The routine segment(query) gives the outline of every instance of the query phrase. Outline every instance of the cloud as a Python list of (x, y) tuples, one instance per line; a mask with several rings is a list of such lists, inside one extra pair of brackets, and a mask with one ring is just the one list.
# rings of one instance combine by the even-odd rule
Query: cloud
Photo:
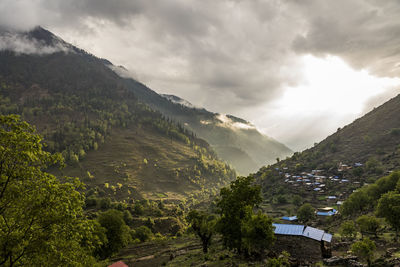
[(16, 32), (10, 32), (4, 31), (0, 33), (0, 51), (5, 50), (13, 51), (18, 54), (36, 54), (41, 55), (50, 54), (58, 52), (62, 52), (66, 53), (71, 51), (69, 46), (63, 42), (59, 40), (54, 40), (53, 44), (46, 44), (45, 42), (39, 41), (35, 39), (30, 39), (25, 35), (20, 34)]
[[(111, 1), (103, 0), (77, 0), (65, 1), (59, 0), (47, 1), (41, 0), (25, 1), (3, 0), (0, 8), (0, 24), (20, 28), (28, 28), (39, 24), (58, 32), (67, 40), (90, 51), (101, 57), (110, 58), (113, 62), (126, 66), (151, 86), (163, 92), (179, 93), (192, 102), (200, 94), (206, 94), (203, 104), (210, 108), (209, 103), (219, 102), (222, 108), (233, 104), (237, 106), (258, 105), (275, 97), (280, 94), (282, 86), (296, 82), (296, 60), (290, 50), (291, 39), (296, 32), (293, 23), (293, 16), (285, 17), (288, 8), (279, 1), (218, 1), (158, 0), (152, 1), (138, 0), (134, 1), (128, 0)], [(109, 48), (100, 48), (104, 51), (94, 51), (90, 48), (102, 46), (94, 42), (109, 43)], [(129, 55), (112, 56), (122, 49)], [(232, 100), (227, 104), (224, 100), (227, 93)], [(6, 10), (13, 10), (15, 16), (8, 16)], [(85, 47), (89, 34), (93, 41)], [(116, 38), (124, 40), (119, 42)], [(213, 98), (220, 95), (219, 99)]]
[(297, 52), (304, 53), (309, 53), (322, 56), (327, 55), (334, 55), (339, 56), (344, 59), (356, 69), (365, 69), (376, 75), (384, 77), (400, 77), (400, 49), (398, 45), (400, 42), (400, 3), (395, 0), (382, 1), (374, 0), (363, 1), (359, 0), (347, 1), (349, 0), (339, 0), (337, 1), (308, 1), (296, 2), (295, 6), (302, 13), (307, 25), (307, 30), (303, 33), (299, 33), (293, 43), (293, 47)]
[[(1, 0), (0, 5), (0, 26), (15, 29), (29, 29), (37, 25), (42, 25), (69, 42), (98, 56), (111, 60), (114, 64), (125, 66), (139, 80), (158, 92), (177, 95), (198, 106), (203, 106), (215, 112), (234, 114), (256, 122), (260, 112), (268, 112), (276, 99), (283, 98), (289, 87), (295, 87), (304, 83), (301, 57), (306, 54), (324, 57), (331, 55), (338, 56), (356, 69), (365, 69), (374, 75), (388, 77), (400, 77), (400, 5), (398, 0), (339, 0), (335, 1), (299, 0), (204, 0), (200, 1), (190, 0), (68, 0)], [(298, 142), (313, 143), (320, 131), (315, 128), (315, 136), (309, 136), (307, 127), (298, 127)], [(304, 125), (313, 125), (318, 114), (308, 114), (311, 116), (302, 118)], [(289, 132), (291, 122), (299, 119), (287, 118), (287, 123), (281, 123), (282, 132)], [(333, 128), (348, 121), (342, 117), (337, 117)], [(268, 121), (260, 121), (259, 128), (267, 128)], [(382, 100), (390, 96), (382, 94)], [(24, 42), (15, 42), (20, 47)]]

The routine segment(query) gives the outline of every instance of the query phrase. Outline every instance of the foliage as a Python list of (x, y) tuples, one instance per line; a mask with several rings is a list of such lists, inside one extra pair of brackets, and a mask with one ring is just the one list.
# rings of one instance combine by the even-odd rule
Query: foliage
[(260, 194), (260, 187), (252, 185), (253, 178), (251, 176), (247, 177), (238, 177), (237, 180), (233, 181), (229, 187), (222, 188), (220, 192), (220, 198), (217, 202), (217, 208), (221, 217), (217, 226), (218, 232), (221, 233), (224, 245), (228, 248), (232, 249), (236, 249), (238, 253), (242, 253), (243, 237), (243, 223), (250, 219), (253, 213), (253, 208), (262, 201)]
[(289, 252), (283, 251), (281, 255), (277, 258), (273, 258), (269, 259), (267, 263), (267, 267), (277, 267), (286, 266), (290, 266), (289, 258), (290, 256)]
[(398, 233), (400, 229), (400, 194), (395, 191), (392, 191), (385, 194), (379, 199), (377, 209), (377, 216), (383, 217), (395, 230), (396, 232), (396, 238), (398, 238)]
[(305, 203), (298, 209), (297, 214), (298, 220), (301, 222), (306, 223), (315, 217), (315, 211), (313, 207), (309, 203)]
[(392, 190), (396, 187), (396, 185), (400, 179), (400, 172), (394, 172), (389, 175), (379, 179), (373, 184), (366, 186), (351, 194), (349, 198), (345, 201), (341, 207), (340, 211), (344, 216), (348, 216), (361, 213), (367, 211), (373, 207), (382, 195)]
[(363, 259), (367, 261), (369, 266), (371, 265), (371, 261), (373, 257), (374, 251), (376, 248), (376, 246), (374, 242), (368, 238), (364, 238), (366, 239), (357, 242), (352, 245), (351, 249), (354, 254)]
[(40, 266), (44, 263), (55, 266), (66, 265), (72, 266), (93, 264), (93, 260), (88, 254), (99, 245), (100, 241), (93, 233), (95, 225), (84, 218), (82, 208), (84, 197), (76, 189), (83, 185), (76, 179), (67, 179), (62, 183), (52, 175), (42, 171), (57, 163), (62, 163), (62, 159), (59, 154), (53, 155), (44, 151), (40, 136), (36, 133), (34, 129), (14, 115), (6, 116), (0, 115), (0, 265), (13, 266), (13, 265)]
[(253, 215), (250, 219), (244, 222), (242, 227), (243, 237), (243, 247), (248, 254), (262, 255), (265, 249), (267, 249), (271, 247), (275, 238), (272, 223), (272, 219), (266, 215), (259, 212), (257, 215)]
[(134, 230), (133, 236), (135, 239), (139, 239), (142, 242), (146, 241), (150, 239), (151, 239), (152, 235), (153, 235), (151, 230), (149, 227), (143, 225)]
[(377, 233), (377, 232), (380, 226), (379, 220), (376, 217), (372, 216), (364, 215), (357, 218), (356, 223), (358, 226), (362, 235), (363, 235), (367, 233), (371, 233), (375, 235), (376, 237)]
[(347, 200), (346, 198), (346, 200), (340, 208), (341, 213), (345, 216), (348, 216), (354, 214), (354, 213), (358, 213), (365, 210), (370, 206), (371, 202), (369, 197), (365, 189), (364, 188), (351, 194)]
[(357, 233), (355, 225), (353, 221), (349, 220), (348, 221), (344, 221), (341, 226), (339, 231), (340, 231), (341, 236), (345, 237), (346, 238), (353, 239), (355, 238)]
[(207, 213), (195, 210), (191, 210), (188, 215), (187, 218), (188, 222), (190, 223), (191, 227), (200, 238), (202, 242), (203, 250), (204, 254), (208, 252), (208, 247), (211, 243), (211, 239), (214, 233), (214, 229), (215, 225), (216, 222), (214, 218), (208, 214)]
[(98, 218), (100, 225), (106, 229), (106, 234), (108, 242), (102, 246), (100, 255), (105, 258), (117, 252), (122, 248), (126, 246), (130, 241), (129, 227), (125, 223), (123, 217), (123, 212), (116, 210), (109, 210), (100, 214)]

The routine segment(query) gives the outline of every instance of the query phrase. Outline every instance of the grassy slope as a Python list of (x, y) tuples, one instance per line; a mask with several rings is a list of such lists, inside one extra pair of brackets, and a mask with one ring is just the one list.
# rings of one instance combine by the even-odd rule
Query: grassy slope
[[(184, 171), (192, 168), (196, 163), (198, 156), (190, 146), (167, 137), (149, 128), (139, 129), (132, 128), (128, 129), (115, 129), (110, 136), (102, 146), (96, 151), (90, 151), (86, 156), (84, 160), (77, 165), (69, 166), (62, 170), (62, 174), (72, 176), (85, 177), (84, 181), (91, 187), (96, 186), (104, 188), (105, 183), (117, 187), (115, 197), (118, 199), (129, 197), (127, 190), (128, 188), (132, 193), (138, 191), (149, 198), (159, 198), (159, 196), (167, 196), (172, 199), (177, 194), (183, 194), (188, 191), (200, 189), (199, 185), (194, 184), (188, 180), (186, 175), (176, 176), (176, 170)], [(121, 183), (125, 186), (119, 190), (117, 183)], [(88, 178), (87, 171), (89, 171), (93, 178)], [(146, 158), (147, 163), (143, 162)]]
[[(165, 115), (184, 125), (189, 129), (196, 133), (199, 137), (204, 139), (216, 149), (218, 156), (228, 162), (243, 175), (256, 171), (262, 165), (274, 162), (277, 157), (282, 158), (292, 154), (291, 150), (277, 141), (262, 134), (256, 129), (233, 129), (229, 127), (223, 127), (217, 117), (218, 114), (210, 112), (204, 109), (200, 109), (190, 108), (183, 105), (174, 103), (156, 93), (144, 85), (131, 79), (125, 79), (126, 85), (133, 90), (139, 99)], [(248, 122), (233, 116), (227, 115), (234, 122), (238, 122), (248, 124)], [(235, 153), (227, 155), (226, 150), (231, 150)], [(201, 122), (207, 121), (207, 124)]]
[(324, 161), (341, 161), (345, 162), (350, 161), (354, 162), (356, 161), (364, 163), (371, 157), (374, 157), (386, 164), (389, 169), (398, 167), (400, 163), (400, 159), (398, 151), (400, 142), (400, 133), (394, 129), (400, 129), (400, 95), (399, 95), (350, 124), (341, 129), (321, 142), (316, 146), (304, 152), (303, 156), (308, 157), (311, 155), (318, 155), (319, 159), (314, 162), (321, 165)]

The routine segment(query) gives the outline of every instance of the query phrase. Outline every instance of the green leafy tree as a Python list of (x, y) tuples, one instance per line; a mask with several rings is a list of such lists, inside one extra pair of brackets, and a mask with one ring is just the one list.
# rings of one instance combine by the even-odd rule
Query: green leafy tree
[(357, 218), (356, 223), (358, 226), (363, 237), (365, 233), (366, 234), (371, 233), (375, 235), (375, 237), (377, 236), (377, 232), (380, 226), (379, 220), (376, 217), (372, 216), (364, 215)]
[(346, 221), (344, 221), (340, 227), (340, 229), (339, 231), (341, 235), (342, 236), (346, 238), (353, 239), (356, 237), (357, 231), (354, 222), (350, 220)]
[(298, 220), (301, 222), (306, 223), (315, 217), (315, 211), (313, 207), (309, 203), (305, 203), (298, 209), (297, 214)]
[(360, 258), (368, 262), (368, 266), (371, 266), (371, 262), (374, 254), (374, 250), (376, 249), (376, 246), (374, 242), (368, 238), (364, 238), (366, 239), (357, 242), (352, 245), (351, 250), (352, 252)]
[(222, 236), (223, 243), (227, 248), (236, 249), (239, 254), (242, 252), (242, 245), (243, 239), (242, 226), (244, 222), (250, 219), (253, 213), (253, 208), (262, 201), (260, 194), (260, 187), (258, 186), (252, 185), (253, 178), (249, 176), (250, 177), (239, 177), (231, 183), (230, 187), (222, 188), (220, 192), (220, 198), (217, 202), (217, 208), (221, 217), (217, 225), (217, 230)]
[(365, 210), (372, 205), (371, 200), (365, 189), (360, 189), (359, 191), (352, 193), (348, 199), (344, 202), (340, 209), (341, 213), (345, 216), (348, 216), (359, 213), (364, 210)]
[(188, 222), (191, 224), (191, 228), (195, 231), (194, 232), (200, 237), (202, 244), (204, 254), (208, 252), (208, 247), (211, 243), (211, 240), (214, 233), (215, 223), (215, 219), (207, 213), (195, 210), (191, 210), (188, 215), (187, 218)]
[(400, 194), (395, 191), (392, 191), (387, 193), (382, 195), (382, 196), (379, 200), (377, 208), (377, 216), (383, 217), (395, 230), (396, 234), (396, 241), (398, 238), (398, 236), (400, 228)]
[(0, 265), (11, 266), (43, 266), (44, 262), (48, 266), (65, 266), (94, 265), (93, 259), (88, 255), (102, 242), (93, 235), (94, 223), (86, 219), (83, 215), (84, 196), (77, 191), (82, 185), (77, 179), (67, 179), (62, 183), (54, 176), (43, 171), (56, 163), (62, 164), (62, 157), (58, 154), (53, 155), (43, 150), (41, 138), (29, 124), (20, 120), (18, 116), (12, 115), (6, 116), (0, 115)]
[(117, 210), (109, 210), (100, 214), (98, 218), (100, 225), (106, 229), (106, 234), (108, 242), (101, 248), (103, 258), (110, 256), (126, 246), (130, 241), (130, 229), (125, 223), (122, 212)]
[(150, 239), (152, 239), (151, 238), (153, 234), (151, 230), (151, 229), (146, 226), (142, 225), (144, 226), (141, 226), (136, 229), (135, 230), (134, 237), (138, 239), (142, 242), (146, 241)]
[(273, 244), (275, 238), (274, 233), (274, 228), (272, 224), (272, 219), (266, 215), (261, 213), (256, 214), (258, 215), (254, 215), (242, 225), (243, 239), (243, 247), (246, 251), (247, 255), (248, 254), (262, 255), (265, 249), (270, 248)]

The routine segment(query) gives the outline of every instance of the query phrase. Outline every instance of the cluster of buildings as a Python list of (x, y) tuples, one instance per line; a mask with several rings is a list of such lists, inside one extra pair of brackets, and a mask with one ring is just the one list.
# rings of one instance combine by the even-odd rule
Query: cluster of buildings
[(310, 172), (301, 172), (300, 174), (296, 174), (290, 173), (287, 167), (286, 167), (281, 170), (277, 169), (282, 176), (283, 174), (284, 182), (292, 187), (297, 188), (303, 188), (308, 191), (313, 191), (319, 195), (325, 195), (327, 200), (332, 203), (336, 203), (337, 205), (341, 205), (342, 201), (340, 200), (344, 198), (343, 194), (335, 195), (330, 195), (331, 189), (335, 188), (336, 189), (342, 186), (346, 186), (352, 183), (352, 187), (360, 187), (360, 181), (354, 181), (344, 177), (345, 175), (345, 171), (357, 167), (362, 167), (362, 163), (356, 163), (350, 166), (342, 163), (340, 163), (337, 170), (337, 174), (331, 175), (327, 175), (327, 172), (324, 170), (313, 170)]

